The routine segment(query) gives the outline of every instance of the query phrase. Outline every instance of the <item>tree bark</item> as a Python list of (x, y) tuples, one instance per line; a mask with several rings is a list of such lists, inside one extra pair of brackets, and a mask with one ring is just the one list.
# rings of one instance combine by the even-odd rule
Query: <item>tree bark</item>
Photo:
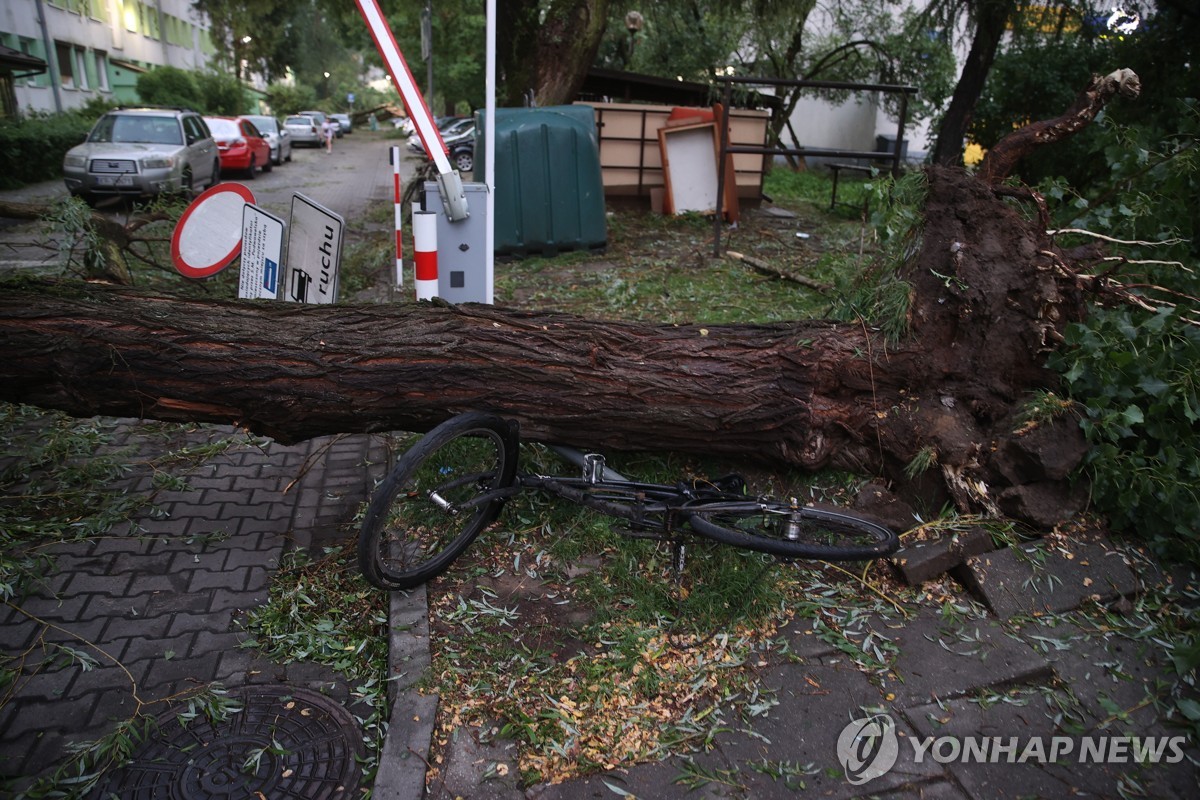
[(498, 38), (504, 45), (500, 56), (503, 73), (506, 105), (520, 107), (531, 99), (538, 107), (565, 104), (574, 100), (594, 60), (606, 27), (610, 0), (553, 0), (546, 9), (538, 0), (513, 0), (498, 5)]
[(971, 115), (981, 93), (1009, 19), (1017, 8), (1016, 0), (975, 0), (975, 30), (971, 47), (946, 112), (939, 127), (932, 157), (933, 163), (942, 166), (960, 166), (962, 162), (964, 143), (970, 124)]
[[(38, 284), (10, 290), (0, 302), (0, 339), (14, 356), (0, 365), (0, 393), (9, 400), (62, 409), (77, 415), (102, 414), (233, 423), (287, 442), (330, 433), (397, 429), (422, 430), (462, 410), (489, 409), (519, 419), (532, 437), (626, 449), (650, 447), (731, 454), (755, 450), (764, 458), (816, 467), (830, 460), (831, 447), (814, 445), (814, 408), (849, 429), (862, 428), (867, 412), (856, 407), (867, 389), (864, 332), (860, 327), (824, 322), (755, 326), (680, 326), (592, 320), (551, 313), (520, 312), (485, 306), (436, 304), (317, 307), (162, 298), (95, 284)], [(813, 342), (805, 351), (795, 351), (800, 339)]]
[[(802, 467), (881, 471), (934, 503), (951, 497), (963, 510), (1000, 509), (1038, 519), (1023, 507), (1032, 495), (1052, 498), (1041, 506), (1069, 515), (1061, 457), (1049, 468), (1018, 441), (1016, 415), (1030, 390), (1055, 384), (1042, 361), (1083, 307), (1069, 274), (1055, 270), (1057, 254), (1043, 228), (1030, 224), (964, 171), (931, 170), (920, 248), (901, 274), (911, 288), (909, 336), (888, 344), (864, 322), (802, 322), (767, 325), (652, 325), (469, 305), (311, 306), (153, 297), (123, 289), (89, 284), (16, 284), (0, 293), (0, 399), (63, 409), (77, 415), (100, 414), (233, 423), (287, 442), (333, 432), (422, 430), (458, 412), (484, 408), (518, 420), (529, 438), (622, 450), (657, 449), (745, 457)], [(910, 474), (919, 453), (938, 466), (923, 475)]]
[(1020, 160), (1042, 147), (1072, 136), (1090, 124), (1107, 102), (1117, 94), (1133, 99), (1140, 95), (1141, 87), (1139, 77), (1130, 69), (1120, 69), (1106, 76), (1094, 76), (1088, 86), (1080, 93), (1071, 107), (1058, 117), (1029, 124), (1008, 135), (988, 151), (978, 169), (977, 177), (986, 183), (997, 184), (1009, 176)]

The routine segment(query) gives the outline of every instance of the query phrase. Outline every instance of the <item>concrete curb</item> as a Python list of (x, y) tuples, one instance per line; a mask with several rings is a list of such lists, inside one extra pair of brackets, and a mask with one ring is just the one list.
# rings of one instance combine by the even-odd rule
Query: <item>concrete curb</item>
[(427, 673), (431, 664), (429, 637), (427, 596), (423, 585), (411, 591), (392, 593), (389, 604), (389, 684), (388, 693), (391, 709), (385, 741), (380, 754), (379, 767), (373, 787), (373, 797), (382, 800), (416, 800), (424, 796), (426, 773), (438, 700), (437, 694), (423, 694), (413, 688)]

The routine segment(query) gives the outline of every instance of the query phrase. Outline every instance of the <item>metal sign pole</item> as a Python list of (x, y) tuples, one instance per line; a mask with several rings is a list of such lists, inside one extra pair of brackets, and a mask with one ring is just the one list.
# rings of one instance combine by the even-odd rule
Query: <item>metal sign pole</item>
[(484, 142), (484, 182), (486, 186), (486, 215), (485, 256), (486, 304), (494, 304), (495, 196), (495, 104), (496, 82), (496, 0), (486, 0), (486, 44)]

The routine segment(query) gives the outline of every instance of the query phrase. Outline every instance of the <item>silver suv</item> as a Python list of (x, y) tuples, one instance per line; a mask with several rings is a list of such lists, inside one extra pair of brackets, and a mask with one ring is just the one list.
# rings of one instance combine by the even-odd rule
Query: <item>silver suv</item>
[(166, 108), (119, 108), (106, 113), (97, 121), (84, 142), (68, 151), (63, 162), (64, 180), (70, 193), (91, 201), (100, 197), (117, 195), (132, 196), (154, 195), (166, 192), (193, 192), (217, 183), (221, 177), (217, 145), (200, 115), (191, 110)]

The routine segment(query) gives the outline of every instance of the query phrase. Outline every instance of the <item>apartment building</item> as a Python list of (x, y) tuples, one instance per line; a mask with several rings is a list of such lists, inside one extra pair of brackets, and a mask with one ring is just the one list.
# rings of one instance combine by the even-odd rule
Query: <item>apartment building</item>
[(154, 67), (168, 65), (188, 70), (203, 70), (215, 55), (207, 20), (194, 10), (189, 0), (0, 0), (0, 44), (29, 58), (46, 61), (47, 70), (34, 75), (29, 69), (12, 72), (11, 89), (19, 113), (64, 111), (82, 106), (96, 96), (122, 103), (138, 102), (135, 86), (138, 75)]

